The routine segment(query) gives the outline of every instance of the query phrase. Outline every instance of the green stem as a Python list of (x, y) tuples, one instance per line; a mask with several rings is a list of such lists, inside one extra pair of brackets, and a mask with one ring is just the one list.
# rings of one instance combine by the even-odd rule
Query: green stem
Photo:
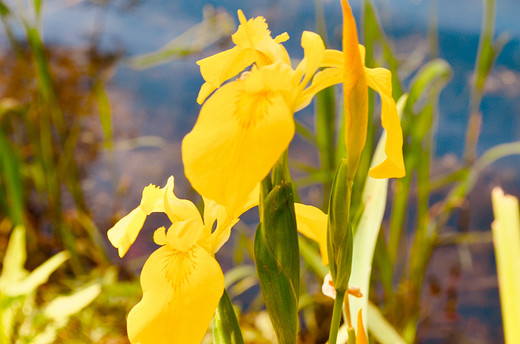
[(336, 344), (341, 317), (343, 310), (343, 303), (345, 296), (345, 292), (337, 293), (336, 298), (334, 304), (332, 319), (331, 324), (329, 336), (329, 344)]

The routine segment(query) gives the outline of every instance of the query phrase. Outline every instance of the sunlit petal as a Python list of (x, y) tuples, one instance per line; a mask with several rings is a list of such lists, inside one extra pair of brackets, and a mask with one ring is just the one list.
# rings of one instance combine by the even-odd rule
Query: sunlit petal
[(381, 117), (382, 125), (387, 134), (385, 145), (385, 149), (386, 159), (380, 164), (372, 168), (369, 173), (372, 178), (399, 178), (405, 176), (405, 170), (402, 150), (403, 140), (403, 136), (399, 118), (395, 102), (392, 96), (392, 88), (391, 73), (388, 69), (380, 68), (370, 69), (366, 67), (367, 82), (370, 87), (380, 94), (382, 106)]
[(318, 34), (307, 31), (302, 32), (301, 45), (304, 50), (305, 70), (305, 77), (302, 84), (306, 85), (308, 81), (312, 77), (314, 73), (320, 66), (323, 59), (325, 50), (325, 46), (322, 39)]
[(362, 313), (362, 309), (359, 309), (357, 317), (357, 323), (356, 340), (356, 344), (366, 344), (369, 342), (368, 341), (364, 327)]
[(356, 24), (350, 6), (346, 0), (342, 0), (343, 16), (343, 33), (344, 77), (343, 84), (345, 115), (345, 138), (347, 150), (347, 163), (349, 170), (349, 178), (353, 178), (359, 165), (359, 161), (366, 141), (366, 137), (368, 121), (368, 93), (366, 80), (361, 55), (359, 51)]
[(197, 63), (200, 67), (201, 74), (206, 82), (201, 89), (198, 96), (197, 101), (200, 104), (216, 89), (222, 85), (226, 81), (238, 74), (254, 62), (254, 54), (252, 50), (248, 49), (242, 49), (238, 47), (234, 47), (234, 48), (227, 50), (201, 60), (197, 61)]
[(179, 199), (174, 193), (174, 179), (172, 175), (168, 180), (168, 182), (164, 190), (164, 211), (167, 215), (171, 222), (179, 221), (192, 220), (198, 220), (201, 226), (202, 222), (200, 215), (200, 213), (196, 207), (191, 201), (184, 199)]
[(167, 240), (166, 232), (166, 228), (163, 226), (155, 230), (153, 236), (153, 240), (156, 244), (161, 246), (166, 244)]
[(224, 278), (220, 267), (214, 258), (202, 248), (195, 246), (187, 252), (174, 251), (164, 246), (154, 252), (145, 263), (141, 275), (141, 283), (143, 291), (143, 298), (129, 313), (127, 327), (131, 344), (197, 344), (201, 342), (215, 311), (224, 288)]
[(314, 96), (320, 91), (328, 87), (343, 82), (343, 70), (339, 68), (327, 68), (315, 74), (313, 79), (311, 85), (300, 94), (296, 100), (296, 111), (304, 108), (310, 104)]
[(318, 243), (322, 259), (323, 265), (328, 265), (327, 242), (327, 215), (317, 207), (296, 203), (294, 204), (298, 231), (310, 239)]
[(177, 221), (173, 223), (168, 230), (166, 234), (166, 244), (170, 249), (178, 251), (186, 251), (196, 243), (203, 231), (204, 227), (201, 222), (196, 219), (191, 219), (184, 221)]
[(275, 65), (266, 67), (261, 70), (253, 70), (246, 80), (238, 80), (227, 84), (220, 88), (203, 106), (193, 130), (183, 139), (182, 152), (186, 175), (195, 189), (201, 194), (228, 208), (228, 212), (236, 214), (255, 187), (266, 175), (288, 145), (294, 134), (294, 124), (291, 111), (281, 93), (270, 91), (270, 86), (258, 87), (246, 81), (250, 78), (256, 78), (255, 73), (264, 73), (267, 68), (279, 68)]
[(118, 253), (120, 257), (123, 257), (136, 239), (146, 219), (146, 215), (139, 206), (116, 223), (112, 228), (108, 230), (107, 235), (109, 240), (114, 247), (118, 249)]
[(356, 24), (348, 1), (342, 0), (343, 18), (343, 45), (344, 69), (346, 85), (348, 89), (352, 88), (364, 74), (363, 65), (358, 45), (358, 38)]

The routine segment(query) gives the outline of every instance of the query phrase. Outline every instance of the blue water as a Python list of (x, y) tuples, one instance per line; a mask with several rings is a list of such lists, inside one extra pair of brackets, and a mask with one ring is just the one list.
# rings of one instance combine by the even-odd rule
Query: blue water
[[(248, 17), (262, 15), (266, 18), (274, 35), (287, 31), (292, 38), (285, 44), (292, 57), (300, 58), (302, 54), (299, 39), (303, 30), (314, 30), (314, 1), (267, 1), (263, 0), (252, 2), (228, 1), (173, 1), (160, 0), (138, 2), (132, 6), (128, 6), (131, 2), (113, 2), (104, 9), (85, 3), (63, 8), (63, 2), (50, 2), (44, 22), (45, 38), (47, 42), (77, 46), (87, 44), (93, 31), (101, 26), (101, 47), (107, 49), (120, 48), (129, 56), (154, 51), (202, 19), (202, 8), (207, 3), (224, 8), (235, 17), (236, 10), (241, 7)], [(439, 112), (437, 156), (452, 152), (461, 157), (464, 144), (464, 134), (468, 117), (469, 83), (475, 60), (482, 18), (482, 2), (474, 0), (461, 0), (457, 1), (437, 0), (437, 9), (439, 32), (440, 56), (450, 62), (454, 72), (453, 78), (441, 95)], [(199, 85), (203, 82), (194, 61), (216, 52), (219, 48), (211, 48), (197, 56), (190, 57), (144, 71), (135, 71), (121, 64), (118, 68), (112, 83), (135, 94), (135, 107), (142, 107), (151, 114), (158, 109), (175, 109), (171, 114), (171, 120), (175, 122), (175, 137), (182, 137), (192, 126), (200, 107), (194, 102)], [(482, 102), (483, 125), (478, 150), (479, 154), (496, 144), (520, 139), (519, 134), (520, 97), (517, 91), (507, 95), (502, 88), (493, 93), (486, 95)], [(431, 1), (409, 0), (377, 1), (381, 18), (388, 36), (396, 39), (396, 51), (399, 55), (399, 44), (412, 34), (426, 37), (429, 18), (433, 9)], [(496, 6), (496, 34), (509, 34), (510, 40), (497, 60), (496, 69), (502, 71), (506, 68), (514, 72), (518, 81), (520, 69), (520, 8), (515, 0), (499, 0)], [(339, 1), (325, 0), (324, 5), (330, 44), (332, 48), (340, 48), (341, 16)], [(352, 1), (352, 7), (359, 24), (360, 1)], [(144, 126), (144, 134), (153, 133), (153, 127)]]

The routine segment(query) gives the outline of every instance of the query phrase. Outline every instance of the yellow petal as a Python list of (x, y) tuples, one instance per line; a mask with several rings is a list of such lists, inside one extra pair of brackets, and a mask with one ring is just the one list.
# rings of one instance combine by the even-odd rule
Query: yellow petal
[(107, 233), (109, 240), (114, 247), (118, 248), (119, 257), (123, 257), (136, 239), (145, 221), (147, 216), (154, 212), (164, 212), (164, 187), (163, 189), (151, 184), (144, 188), (140, 205), (130, 213), (116, 223)]
[(140, 205), (140, 207), (145, 214), (149, 215), (153, 212), (164, 212), (164, 189), (151, 184), (144, 188)]
[(332, 49), (326, 49), (324, 53), (323, 59), (321, 65), (321, 67), (337, 67), (344, 68), (345, 58), (342, 51), (340, 51)]
[(232, 39), (235, 44), (240, 47), (245, 48), (254, 48), (254, 44), (259, 40), (266, 38), (271, 38), (271, 33), (266, 22), (265, 18), (261, 16), (247, 20), (242, 11), (238, 9), (238, 15), (240, 23), (238, 30), (232, 35)]
[(196, 243), (203, 231), (204, 227), (201, 222), (194, 219), (183, 221), (177, 221), (173, 223), (168, 230), (166, 234), (166, 244), (170, 249), (184, 252), (190, 249)]
[(359, 309), (357, 319), (357, 323), (356, 340), (356, 344), (367, 344), (368, 340), (366, 334), (363, 323), (362, 313), (362, 309)]
[(345, 114), (345, 137), (347, 152), (347, 164), (349, 168), (349, 179), (353, 179), (358, 167), (360, 158), (366, 141), (366, 136), (368, 121), (368, 93), (366, 80), (361, 55), (359, 50), (358, 43), (356, 24), (349, 5), (346, 0), (342, 0), (343, 16), (343, 32), (344, 78), (343, 83)]
[(342, 0), (343, 16), (343, 44), (344, 68), (345, 78), (347, 82), (348, 88), (352, 88), (357, 82), (359, 78), (363, 77), (364, 73), (362, 60), (360, 55), (356, 23), (349, 4), (347, 0)]
[(254, 54), (252, 50), (248, 49), (244, 49), (237, 47), (232, 48), (196, 62), (200, 67), (201, 74), (206, 82), (201, 88), (197, 100), (198, 104), (202, 104), (207, 97), (216, 89), (222, 85), (227, 80), (235, 76), (244, 70), (248, 66), (254, 62)]
[[(359, 165), (360, 157), (366, 142), (367, 129), (368, 123), (368, 92), (365, 77), (361, 77), (357, 82), (344, 97), (345, 105), (345, 139), (347, 154), (348, 178), (353, 179)], [(344, 83), (344, 91), (345, 89), (345, 81)]]
[[(236, 214), (260, 181), (264, 178), (286, 148), (294, 135), (294, 124), (291, 110), (280, 92), (270, 91), (278, 85), (266, 85), (257, 87), (246, 82), (250, 78), (256, 78), (255, 73), (265, 73), (266, 69), (276, 68), (281, 71), (279, 66), (274, 65), (257, 70), (253, 70), (245, 80), (238, 80), (224, 85), (203, 105), (198, 119), (193, 129), (184, 139), (182, 145), (182, 155), (186, 175), (195, 189), (202, 195), (226, 207), (228, 212)], [(284, 79), (283, 75), (277, 75), (281, 83)], [(271, 82), (270, 75), (267, 80)]]
[(108, 230), (107, 235), (109, 240), (114, 247), (118, 249), (118, 253), (120, 257), (123, 257), (136, 239), (143, 225), (147, 215), (138, 207), (131, 212), (116, 223), (112, 228)]
[(156, 244), (161, 246), (166, 244), (167, 240), (166, 232), (166, 228), (163, 226), (160, 227), (154, 231), (153, 238), (153, 240)]
[(403, 142), (403, 136), (399, 118), (395, 102), (392, 96), (392, 90), (391, 73), (388, 69), (380, 68), (371, 69), (365, 68), (368, 86), (369, 86), (380, 94), (382, 107), (381, 116), (382, 125), (387, 134), (385, 145), (385, 149), (386, 159), (380, 164), (372, 168), (369, 173), (372, 178), (399, 178), (405, 176), (405, 170), (402, 150)]
[(315, 74), (313, 79), (311, 85), (300, 94), (295, 102), (296, 102), (296, 111), (304, 108), (310, 104), (314, 96), (320, 91), (330, 86), (343, 82), (343, 69), (337, 68), (327, 68)]
[(288, 64), (290, 63), (289, 57), (286, 50), (280, 43), (288, 39), (288, 34), (286, 33), (279, 35), (274, 40), (271, 36), (271, 34), (264, 17), (256, 17), (247, 21), (241, 10), (239, 9), (238, 14), (240, 22), (241, 23), (236, 33), (232, 35), (232, 40), (239, 48), (251, 51), (254, 55), (255, 62), (260, 66), (268, 65), (280, 60)]
[(305, 86), (315, 72), (321, 65), (324, 56), (325, 50), (325, 46), (322, 39), (318, 34), (307, 31), (302, 32), (301, 45), (304, 50), (305, 70), (305, 77), (302, 82)]
[(202, 248), (195, 246), (187, 252), (174, 251), (164, 246), (154, 252), (146, 262), (141, 273), (141, 283), (143, 291), (143, 298), (129, 313), (127, 325), (129, 338), (132, 344), (199, 344), (206, 332), (222, 294), (224, 286), (224, 277), (219, 265), (215, 259)]
[(322, 259), (323, 265), (328, 265), (327, 240), (327, 215), (318, 208), (311, 206), (298, 203), (295, 203), (295, 212), (298, 231), (310, 239), (318, 243)]
[[(205, 231), (205, 238), (201, 238), (198, 242), (198, 244), (204, 247), (209, 252), (214, 254), (226, 243), (230, 236), (232, 227), (239, 221), (238, 217), (253, 207), (258, 205), (259, 201), (259, 185), (257, 185), (244, 204), (240, 207), (236, 213), (232, 214), (228, 212), (226, 208), (209, 199), (204, 199), (205, 209), (204, 215)], [(212, 233), (211, 230), (217, 220), (217, 224), (215, 229)], [(206, 213), (206, 208), (208, 208), (208, 213)]]
[(172, 175), (168, 180), (168, 182), (164, 189), (164, 193), (163, 197), (164, 201), (164, 211), (167, 215), (172, 223), (176, 221), (195, 220), (202, 226), (202, 220), (199, 212), (195, 205), (191, 201), (184, 199), (180, 199), (175, 196), (174, 191), (174, 179)]

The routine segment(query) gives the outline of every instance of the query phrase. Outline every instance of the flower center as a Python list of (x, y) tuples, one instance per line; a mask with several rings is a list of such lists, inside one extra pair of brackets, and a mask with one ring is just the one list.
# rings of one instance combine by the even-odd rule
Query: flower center
[(268, 110), (271, 105), (271, 96), (272, 92), (266, 90), (266, 91), (251, 93), (244, 91), (239, 94), (234, 115), (243, 129), (256, 126), (267, 114)]

